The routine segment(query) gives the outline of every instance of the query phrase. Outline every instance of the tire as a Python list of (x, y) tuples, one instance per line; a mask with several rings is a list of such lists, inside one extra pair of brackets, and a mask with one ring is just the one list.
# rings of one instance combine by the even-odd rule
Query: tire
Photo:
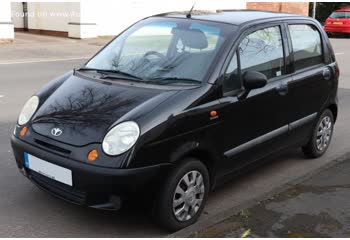
[(302, 147), (302, 149), (306, 157), (311, 158), (317, 158), (323, 155), (327, 150), (330, 144), (332, 138), (334, 126), (334, 117), (332, 113), (329, 109), (326, 109), (321, 115), (318, 120), (313, 130), (312, 135), (309, 141), (306, 145)]
[[(173, 232), (186, 227), (196, 222), (203, 210), (206, 202), (209, 190), (209, 174), (205, 165), (197, 159), (191, 158), (186, 158), (184, 161), (173, 169), (163, 185), (155, 202), (153, 217), (156, 222), (162, 227), (169, 231)], [(185, 179), (191, 182), (193, 186), (187, 187)], [(173, 206), (177, 199), (178, 205), (174, 209)], [(175, 193), (175, 191), (183, 193), (182, 198), (179, 193)], [(183, 213), (176, 215), (175, 211)], [(202, 181), (200, 181), (200, 176), (202, 176)], [(194, 177), (197, 181), (192, 181)], [(179, 187), (183, 190), (179, 191), (178, 187)], [(183, 208), (183, 212), (179, 210)], [(188, 209), (188, 213), (187, 215), (186, 209)], [(187, 199), (185, 200), (178, 200), (180, 199)], [(197, 199), (203, 199), (201, 201)]]

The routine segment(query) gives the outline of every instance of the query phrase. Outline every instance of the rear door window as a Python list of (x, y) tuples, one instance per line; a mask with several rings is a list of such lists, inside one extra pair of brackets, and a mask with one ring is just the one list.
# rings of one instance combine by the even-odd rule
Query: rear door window
[(323, 63), (322, 47), (320, 34), (316, 27), (309, 25), (297, 24), (299, 25), (289, 25), (289, 29), (293, 50), (295, 70), (298, 70), (316, 65)]

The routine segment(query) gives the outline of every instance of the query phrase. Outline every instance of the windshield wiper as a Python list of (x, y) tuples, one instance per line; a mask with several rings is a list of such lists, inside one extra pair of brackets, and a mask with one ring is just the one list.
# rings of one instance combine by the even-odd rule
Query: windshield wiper
[(149, 82), (159, 84), (177, 83), (193, 83), (197, 84), (201, 83), (201, 81), (189, 78), (170, 77), (169, 77), (165, 77), (167, 78), (154, 78), (146, 81)]
[(129, 73), (118, 70), (110, 70), (91, 68), (85, 67), (74, 69), (77, 71), (94, 71), (101, 74), (103, 76), (99, 77), (103, 79), (109, 78), (114, 79), (121, 79), (119, 78), (131, 80), (144, 83), (155, 84), (164, 85), (174, 83), (192, 83), (199, 84), (201, 81), (189, 78), (170, 77), (160, 78), (144, 79), (140, 77), (133, 75)]
[(135, 80), (140, 81), (144, 81), (143, 79), (139, 77), (129, 73), (118, 70), (98, 69), (92, 68), (82, 67), (75, 70), (80, 71), (96, 71), (96, 72), (101, 74), (102, 76), (99, 78), (106, 79), (106, 78), (117, 79), (123, 77), (127, 77), (127, 79)]

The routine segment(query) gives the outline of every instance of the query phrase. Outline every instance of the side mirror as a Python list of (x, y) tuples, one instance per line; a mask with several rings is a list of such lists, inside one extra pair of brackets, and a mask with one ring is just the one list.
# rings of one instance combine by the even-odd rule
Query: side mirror
[(267, 83), (267, 77), (263, 74), (259, 72), (251, 71), (247, 71), (243, 73), (243, 84), (246, 89), (249, 90), (260, 88), (264, 87)]
[(248, 95), (250, 91), (250, 90), (264, 87), (267, 83), (267, 77), (263, 74), (259, 72), (251, 71), (248, 71), (244, 72), (242, 77), (243, 81), (243, 85), (245, 89), (245, 91), (243, 92), (238, 96), (239, 100), (244, 100)]

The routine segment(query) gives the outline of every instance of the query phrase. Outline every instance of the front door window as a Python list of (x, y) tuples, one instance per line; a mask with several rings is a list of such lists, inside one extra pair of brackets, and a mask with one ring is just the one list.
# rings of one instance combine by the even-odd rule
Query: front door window
[(248, 35), (241, 43), (239, 47), (240, 62), (241, 66), (241, 70), (242, 74), (246, 71), (256, 71), (265, 74), (268, 79), (278, 77), (284, 74), (284, 62), (283, 45), (280, 27), (276, 26), (277, 27), (271, 27), (256, 31)]

